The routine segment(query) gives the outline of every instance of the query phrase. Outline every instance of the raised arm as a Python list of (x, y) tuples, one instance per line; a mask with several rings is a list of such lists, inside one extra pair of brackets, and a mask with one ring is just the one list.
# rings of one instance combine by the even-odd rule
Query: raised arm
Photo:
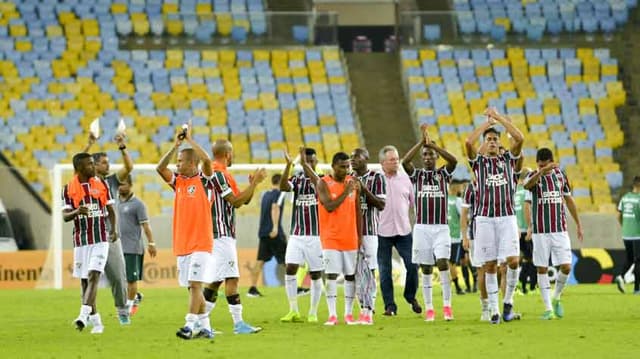
[(117, 141), (118, 147), (121, 152), (123, 160), (123, 166), (117, 173), (117, 178), (120, 183), (124, 182), (129, 175), (133, 169), (133, 161), (127, 149), (124, 136), (120, 134), (115, 136), (115, 140)]
[(286, 165), (281, 176), (279, 186), (280, 190), (288, 192), (292, 190), (292, 186), (290, 184), (288, 180), (293, 161), (291, 159), (287, 151), (285, 149), (284, 153), (284, 157), (286, 162)]
[(506, 131), (510, 134), (512, 139), (511, 144), (510, 152), (516, 157), (520, 155), (521, 153), (524, 137), (521, 131), (513, 124), (511, 119), (504, 115), (500, 114), (493, 108), (489, 108), (486, 112), (487, 115), (494, 119), (503, 126), (505, 127)]
[(201, 170), (203, 174), (207, 177), (212, 177), (213, 171), (211, 163), (211, 159), (207, 152), (196, 142), (192, 139), (192, 125), (191, 120), (188, 123), (184, 139), (192, 148), (197, 156), (202, 162)]
[(87, 153), (91, 153), (89, 151), (92, 146), (96, 141), (98, 139), (92, 134), (94, 133), (90, 133), (89, 136), (87, 144), (83, 149), (81, 152)]
[(165, 182), (170, 183), (174, 174), (168, 168), (169, 163), (174, 156), (182, 141), (178, 136), (176, 136), (175, 143), (173, 147), (163, 155), (163, 156), (156, 167), (156, 170), (164, 180)]
[(482, 123), (480, 126), (476, 127), (466, 140), (465, 143), (465, 147), (467, 152), (467, 156), (470, 161), (476, 158), (478, 151), (476, 147), (476, 143), (485, 130), (492, 126), (495, 122), (490, 119), (486, 120), (488, 121)]
[[(226, 201), (230, 203), (236, 208), (238, 208), (250, 202), (258, 185), (266, 178), (267, 174), (265, 168), (260, 168), (253, 172), (249, 177), (249, 186), (245, 190), (241, 192), (236, 196), (232, 191), (223, 197)], [(224, 178), (224, 174), (220, 172), (216, 172), (216, 176), (223, 178), (218, 178), (219, 181), (227, 181)]]
[(415, 156), (422, 148), (425, 144), (425, 142), (424, 137), (423, 139), (415, 144), (403, 157), (401, 162), (403, 167), (405, 171), (409, 174), (413, 173), (415, 168), (412, 162)]
[(301, 146), (300, 149), (300, 162), (303, 169), (305, 175), (310, 178), (313, 184), (317, 186), (318, 182), (320, 181), (320, 177), (319, 177), (311, 166), (306, 162), (305, 147)]
[(532, 176), (527, 179), (523, 186), (526, 190), (530, 190), (536, 186), (540, 178), (541, 177), (549, 173), (553, 168), (557, 167), (557, 163), (549, 163), (542, 168), (536, 171)]
[(451, 174), (455, 169), (457, 165), (457, 160), (454, 155), (449, 152), (446, 150), (438, 146), (433, 142), (428, 142), (427, 146), (433, 149), (443, 158), (444, 158), (447, 163), (446, 167), (447, 171)]

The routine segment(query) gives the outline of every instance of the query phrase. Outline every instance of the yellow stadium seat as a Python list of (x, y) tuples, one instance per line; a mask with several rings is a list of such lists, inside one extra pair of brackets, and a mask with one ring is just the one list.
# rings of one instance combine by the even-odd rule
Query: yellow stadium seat
[(32, 49), (32, 45), (30, 41), (28, 40), (16, 40), (15, 43), (15, 49), (20, 52), (30, 52)]
[(208, 3), (197, 3), (196, 6), (196, 14), (201, 15), (205, 15), (213, 13), (211, 4), (207, 2)]
[(434, 50), (430, 49), (423, 49), (419, 51), (419, 57), (421, 61), (428, 60), (435, 60), (436, 58), (436, 53)]
[(507, 18), (495, 18), (494, 20), (494, 24), (500, 26), (504, 27), (507, 32), (509, 32), (511, 28), (511, 23), (509, 19)]
[(492, 72), (492, 68), (489, 66), (476, 66), (476, 75), (479, 77), (488, 77), (493, 75)]
[(179, 10), (177, 2), (173, 3), (165, 2), (164, 3), (162, 6), (162, 13), (166, 15), (167, 14), (171, 14), (178, 13)]
[(9, 29), (9, 33), (11, 37), (23, 37), (27, 36), (27, 28), (25, 25), (21, 24), (13, 24), (15, 25), (10, 25)]
[[(179, 19), (168, 19), (167, 18), (166, 23), (167, 32), (172, 35), (175, 36), (182, 34), (183, 30), (183, 22)], [(169, 5), (165, 3), (164, 5)]]

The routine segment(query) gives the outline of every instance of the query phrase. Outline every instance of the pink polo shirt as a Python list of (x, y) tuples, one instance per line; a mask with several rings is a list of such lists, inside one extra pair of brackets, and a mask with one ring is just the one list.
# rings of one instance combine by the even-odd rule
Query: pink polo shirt
[(411, 233), (411, 225), (410, 221), (409, 210), (412, 205), (413, 191), (413, 186), (409, 177), (404, 171), (398, 171), (396, 175), (391, 176), (385, 173), (385, 177), (387, 186), (387, 193), (384, 210), (379, 213), (378, 235), (388, 237), (399, 235), (406, 235)]

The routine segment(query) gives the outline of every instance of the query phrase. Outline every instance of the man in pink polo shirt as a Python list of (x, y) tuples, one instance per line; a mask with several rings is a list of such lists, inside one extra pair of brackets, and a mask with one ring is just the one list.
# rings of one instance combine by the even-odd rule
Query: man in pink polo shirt
[(394, 146), (388, 145), (380, 150), (379, 157), (387, 185), (387, 194), (385, 208), (380, 212), (378, 228), (378, 259), (380, 283), (385, 309), (384, 315), (393, 316), (397, 314), (397, 306), (394, 299), (394, 294), (392, 274), (392, 250), (394, 246), (402, 258), (406, 269), (406, 276), (404, 292), (404, 297), (415, 313), (422, 313), (422, 308), (415, 298), (418, 284), (417, 266), (412, 263), (412, 230), (410, 221), (409, 210), (413, 205), (413, 186), (408, 175), (399, 169), (400, 162), (398, 151)]

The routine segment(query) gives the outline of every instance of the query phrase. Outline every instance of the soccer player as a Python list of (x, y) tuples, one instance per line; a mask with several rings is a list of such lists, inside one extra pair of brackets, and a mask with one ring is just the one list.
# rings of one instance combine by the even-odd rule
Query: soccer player
[[(451, 280), (454, 284), (458, 295), (463, 295), (466, 293), (461, 288), (459, 283), (457, 266), (462, 264), (463, 262), (465, 252), (461, 245), (460, 222), (460, 217), (462, 205), (462, 200), (460, 197), (460, 186), (462, 182), (456, 179), (453, 179), (450, 185), (447, 200), (447, 220), (449, 228), (451, 241), (451, 254), (449, 260), (449, 264)], [(465, 279), (467, 290), (470, 290), (470, 286), (468, 270)]]
[[(90, 154), (84, 152), (76, 154), (73, 158), (73, 163), (75, 174), (72, 180), (63, 188), (62, 195), (63, 203), (62, 214), (65, 222), (73, 221), (74, 225), (73, 230), (74, 258), (73, 277), (81, 279), (82, 295), (82, 303), (79, 316), (74, 321), (76, 328), (81, 331), (88, 325), (93, 325), (91, 333), (100, 334), (105, 330), (96, 307), (96, 300), (99, 278), (104, 269), (109, 253), (108, 241), (112, 242), (117, 240), (115, 211), (112, 206), (114, 202), (111, 196), (107, 183), (95, 175), (95, 169), (93, 159)], [(107, 231), (106, 220), (110, 223)]]
[[(453, 320), (453, 315), (451, 305), (451, 287), (449, 267), (449, 259), (451, 255), (451, 240), (447, 215), (447, 206), (448, 186), (451, 180), (451, 175), (457, 164), (457, 160), (452, 154), (436, 145), (429, 137), (426, 126), (422, 127), (423, 136), (422, 140), (412, 147), (402, 160), (403, 167), (409, 176), (414, 187), (414, 200), (416, 211), (416, 221), (413, 232), (412, 261), (420, 266), (422, 271), (423, 289), (423, 294), (425, 306), (425, 320), (430, 322), (435, 320), (435, 314), (432, 295), (432, 280), (433, 264), (437, 265), (439, 269), (443, 300), (443, 318), (448, 321)], [(415, 168), (411, 162), (417, 152), (421, 151), (424, 168)], [(439, 157), (443, 157), (447, 164), (436, 169), (436, 163)]]
[[(121, 325), (125, 325), (130, 324), (129, 309), (127, 306), (127, 285), (124, 256), (121, 241), (109, 242), (109, 254), (105, 268), (105, 274), (110, 284), (113, 297), (118, 314), (118, 318)], [(113, 173), (109, 173), (110, 164), (109, 158), (105, 152), (98, 152), (92, 154), (95, 166), (96, 174), (108, 183), (111, 196), (117, 203), (118, 197), (118, 188), (121, 182), (124, 181), (133, 169), (133, 162), (127, 150), (124, 135), (118, 134), (114, 138), (122, 155), (123, 161), (123, 167), (117, 172)], [(91, 134), (90, 134), (88, 143), (83, 152), (88, 152), (97, 139)]]
[[(361, 189), (360, 200), (362, 215), (362, 247), (368, 266), (372, 273), (375, 282), (375, 272), (378, 268), (377, 254), (378, 248), (378, 227), (379, 211), (384, 210), (386, 197), (386, 180), (382, 173), (368, 169), (367, 162), (369, 159), (369, 152), (364, 148), (356, 148), (351, 155), (351, 165), (355, 175), (361, 182)], [(377, 288), (374, 284), (371, 295), (372, 299), (372, 304), (371, 308), (362, 308), (358, 320), (361, 324), (369, 325), (373, 323), (372, 316), (377, 295)]]
[[(313, 173), (311, 178), (316, 187), (320, 204), (319, 209), (320, 236), (322, 244), (326, 278), (326, 296), (329, 314), (329, 319), (323, 324), (331, 326), (338, 324), (336, 305), (337, 293), (337, 278), (339, 274), (344, 274), (344, 320), (347, 325), (359, 324), (353, 318), (352, 311), (355, 294), (355, 271), (357, 251), (362, 242), (362, 217), (360, 203), (360, 182), (355, 178), (349, 175), (350, 165), (349, 156), (343, 152), (337, 152), (332, 159), (332, 174), (321, 178)], [(312, 173), (309, 165), (303, 162), (305, 172)]]
[(522, 184), (529, 171), (527, 170), (519, 176), (515, 194), (514, 208), (515, 208), (518, 225), (520, 232), (520, 236), (519, 240), (521, 252), (521, 271), (520, 275), (521, 289), (523, 294), (527, 294), (528, 290), (534, 291), (536, 287), (537, 281), (536, 268), (532, 261), (533, 249), (533, 244), (529, 235), (527, 235), (528, 231), (528, 218), (529, 214), (525, 205), (525, 199), (527, 192)]
[(462, 246), (468, 251), (469, 261), (472, 267), (476, 269), (476, 274), (474, 280), (474, 289), (479, 288), (480, 299), (481, 303), (481, 321), (490, 321), (489, 305), (485, 282), (485, 276), (482, 264), (475, 260), (474, 253), (475, 219), (475, 210), (477, 194), (477, 183), (474, 179), (465, 189), (463, 196), (463, 200), (461, 214), (461, 222)]
[[(211, 183), (212, 173), (210, 156), (191, 138), (191, 125), (189, 124), (185, 132), (177, 135), (173, 146), (161, 159), (156, 169), (162, 178), (171, 186), (175, 193), (173, 223), (173, 252), (177, 259), (178, 280), (181, 287), (186, 287), (189, 291), (189, 311), (185, 318), (185, 325), (176, 332), (177, 337), (184, 339), (201, 338), (209, 339), (213, 337), (208, 314), (205, 309), (205, 303), (203, 295), (203, 286), (212, 281), (213, 259), (212, 255), (213, 247), (211, 205)], [(171, 159), (183, 142), (187, 142), (191, 148), (182, 148), (178, 153), (175, 173), (167, 168)], [(198, 164), (202, 160), (202, 167), (198, 170)]]
[(625, 293), (624, 281), (623, 276), (630, 268), (634, 263), (634, 274), (635, 278), (634, 285), (634, 294), (640, 295), (640, 176), (635, 176), (633, 180), (633, 188), (631, 192), (624, 194), (619, 203), (618, 207), (619, 215), (618, 217), (622, 227), (622, 236), (626, 253), (626, 260), (622, 271), (620, 275), (616, 276), (615, 281), (621, 293)]
[(121, 239), (125, 260), (128, 286), (127, 290), (128, 296), (127, 305), (131, 315), (137, 314), (139, 301), (142, 296), (138, 291), (137, 282), (143, 279), (144, 259), (144, 244), (141, 233), (143, 229), (147, 240), (147, 250), (153, 259), (156, 255), (156, 249), (152, 234), (146, 207), (139, 198), (135, 196), (131, 189), (132, 183), (131, 175), (128, 175), (124, 181), (119, 185), (119, 200), (117, 204), (117, 208), (119, 227), (119, 235)]
[(289, 304), (289, 312), (279, 320), (283, 322), (302, 322), (298, 306), (298, 286), (296, 274), (301, 266), (307, 263), (311, 279), (310, 298), (310, 306), (307, 321), (311, 323), (318, 323), (317, 311), (322, 292), (323, 251), (321, 246), (318, 213), (318, 204), (316, 187), (310, 176), (313, 176), (318, 161), (315, 150), (311, 148), (303, 148), (300, 154), (300, 161), (307, 164), (310, 170), (305, 171), (288, 178), (293, 162), (288, 153), (284, 153), (286, 165), (283, 171), (280, 183), (280, 191), (293, 192), (293, 205), (289, 239), (287, 244), (285, 256), (285, 289)]
[[(569, 180), (553, 161), (553, 153), (547, 148), (542, 148), (537, 151), (536, 158), (538, 169), (529, 174), (525, 180), (524, 187), (530, 191), (531, 214), (529, 218), (531, 222), (533, 246), (533, 260), (538, 272), (538, 280), (545, 309), (542, 318), (546, 320), (563, 317), (564, 313), (560, 298), (568, 278), (571, 268), (572, 255), (566, 220), (565, 205), (576, 223), (578, 240), (582, 243), (583, 235), (581, 223), (574, 200), (571, 195)], [(550, 258), (553, 266), (559, 266), (552, 303), (550, 283), (547, 272)]]
[(247, 294), (249, 297), (261, 297), (262, 295), (257, 288), (257, 284), (259, 276), (262, 271), (265, 262), (275, 256), (278, 264), (283, 266), (284, 262), (286, 247), (286, 238), (282, 225), (282, 215), (284, 207), (284, 201), (286, 194), (280, 191), (279, 186), (281, 178), (281, 174), (276, 174), (271, 177), (272, 188), (262, 194), (261, 202), (260, 219), (258, 234), (259, 240), (259, 244), (257, 256), (257, 260), (254, 266), (249, 267), (251, 274), (251, 286)]
[(225, 285), (225, 294), (234, 325), (234, 334), (248, 334), (260, 332), (263, 328), (251, 326), (243, 320), (243, 309), (238, 291), (239, 272), (238, 259), (235, 235), (235, 209), (247, 204), (251, 201), (256, 188), (266, 177), (266, 170), (262, 168), (255, 170), (249, 177), (249, 186), (241, 193), (234, 178), (227, 169), (233, 164), (233, 146), (228, 140), (217, 140), (212, 147), (214, 158), (212, 165), (214, 171), (212, 181), (214, 198), (212, 207), (213, 229), (213, 235), (215, 242), (215, 250), (213, 254), (215, 266), (214, 275), (214, 280), (204, 291), (208, 313), (215, 307), (219, 287), (224, 281)]
[[(507, 287), (504, 299), (503, 320), (510, 321), (516, 317), (513, 311), (513, 296), (519, 277), (519, 247), (517, 223), (513, 204), (515, 189), (514, 177), (516, 163), (521, 154), (523, 135), (508, 119), (492, 108), (485, 110), (487, 120), (473, 131), (465, 142), (469, 162), (477, 180), (477, 201), (475, 225), (476, 229), (474, 240), (474, 255), (476, 260), (483, 263), (491, 315), (491, 323), (496, 324), (500, 323), (500, 313), (498, 305), (498, 284), (497, 275), (498, 259), (507, 259)], [(495, 123), (504, 126), (513, 139), (510, 150), (501, 155), (498, 151), (500, 132), (494, 127)], [(476, 142), (481, 135), (486, 143), (486, 150), (484, 154), (477, 154)]]

